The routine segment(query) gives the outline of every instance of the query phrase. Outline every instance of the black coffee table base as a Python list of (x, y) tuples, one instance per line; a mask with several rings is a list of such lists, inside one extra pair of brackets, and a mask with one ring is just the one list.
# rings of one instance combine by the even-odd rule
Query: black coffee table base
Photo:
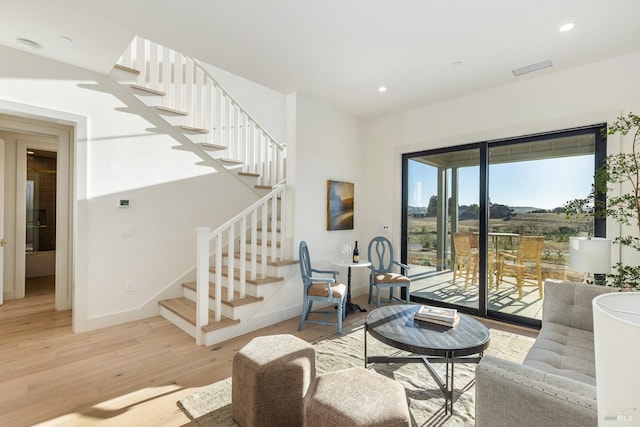
[[(395, 357), (389, 356), (366, 356), (366, 332), (365, 330), (365, 369), (368, 363), (423, 363), (436, 383), (439, 387), (445, 398), (445, 414), (449, 413), (453, 414), (453, 397), (454, 383), (453, 385), (455, 363), (479, 363), (483, 355), (476, 357), (464, 357), (456, 358), (452, 355), (445, 357), (417, 356), (399, 356)], [(446, 363), (445, 374), (444, 381), (441, 376), (432, 365), (438, 363)]]

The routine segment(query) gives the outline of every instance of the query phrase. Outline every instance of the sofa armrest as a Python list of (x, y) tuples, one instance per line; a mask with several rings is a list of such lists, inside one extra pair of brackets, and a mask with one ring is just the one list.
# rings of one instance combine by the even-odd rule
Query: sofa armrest
[(552, 280), (546, 280), (544, 284), (544, 291), (545, 297), (543, 303), (542, 328), (546, 322), (556, 323), (570, 327), (593, 332), (593, 318), (592, 299), (601, 294), (612, 292), (613, 288), (605, 286), (584, 284), (579, 282), (562, 281)]
[(486, 355), (476, 367), (475, 427), (530, 427), (551, 426), (576, 427), (597, 426), (597, 413), (596, 388), (592, 386), (515, 363)]

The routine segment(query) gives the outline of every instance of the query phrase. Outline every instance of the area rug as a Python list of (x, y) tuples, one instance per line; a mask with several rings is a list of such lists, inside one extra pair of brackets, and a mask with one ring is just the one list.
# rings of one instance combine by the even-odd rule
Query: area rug
[[(444, 427), (470, 426), (474, 425), (475, 364), (456, 364), (454, 384), (454, 414), (445, 414), (443, 395), (431, 376), (422, 364), (379, 363), (370, 365), (368, 368), (399, 382), (405, 387), (413, 425), (419, 427), (425, 426)], [(236, 426), (231, 415), (231, 378), (226, 379), (202, 388), (197, 392), (180, 400), (178, 404), (187, 414), (193, 420), (201, 426), (231, 427)], [(316, 349), (318, 375), (329, 371), (364, 365), (364, 333), (363, 320), (345, 328), (342, 336), (330, 336), (313, 343)], [(535, 339), (491, 328), (491, 339), (489, 347), (485, 353), (516, 362), (521, 363)], [(399, 355), (406, 354), (379, 342), (369, 335), (367, 341), (369, 355)], [(442, 371), (444, 377), (444, 365), (438, 364), (435, 368)]]

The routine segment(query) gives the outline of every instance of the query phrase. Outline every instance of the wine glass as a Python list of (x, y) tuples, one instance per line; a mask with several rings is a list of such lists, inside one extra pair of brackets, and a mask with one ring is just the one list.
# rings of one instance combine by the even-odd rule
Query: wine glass
[(348, 260), (351, 253), (351, 245), (348, 243), (344, 243), (341, 248), (340, 252), (342, 253), (342, 260), (343, 262)]

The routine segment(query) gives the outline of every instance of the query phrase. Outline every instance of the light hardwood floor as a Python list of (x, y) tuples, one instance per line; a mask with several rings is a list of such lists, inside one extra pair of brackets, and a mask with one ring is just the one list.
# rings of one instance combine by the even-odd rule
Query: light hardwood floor
[[(335, 335), (335, 327), (306, 324), (301, 332), (297, 331), (298, 317), (210, 347), (197, 346), (193, 339), (160, 316), (126, 324), (78, 334), (71, 332), (71, 311), (56, 312), (53, 307), (53, 295), (45, 295), (5, 302), (0, 308), (0, 426), (60, 425), (69, 426), (103, 425), (108, 426), (178, 426), (191, 425), (188, 418), (175, 404), (178, 400), (202, 387), (230, 376), (232, 358), (252, 337), (269, 334), (290, 333), (309, 341)], [(490, 322), (491, 326), (535, 336), (535, 331)], [(347, 319), (347, 324), (366, 317), (366, 313), (352, 313)], [(364, 295), (353, 300), (371, 310)]]

